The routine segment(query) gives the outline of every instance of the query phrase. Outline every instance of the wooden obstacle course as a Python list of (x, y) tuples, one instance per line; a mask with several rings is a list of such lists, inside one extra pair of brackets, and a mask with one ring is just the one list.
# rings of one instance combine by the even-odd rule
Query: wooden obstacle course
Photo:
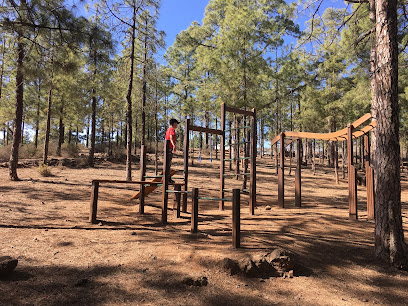
[[(366, 114), (345, 128), (339, 131), (325, 134), (319, 133), (297, 132), (292, 131), (281, 133), (274, 138), (271, 143), (271, 147), (280, 143), (280, 165), (278, 168), (278, 205), (281, 209), (285, 207), (284, 191), (285, 147), (298, 139), (297, 148), (297, 163), (295, 177), (295, 207), (301, 207), (301, 166), (302, 162), (301, 155), (301, 138), (308, 138), (333, 141), (347, 141), (348, 174), (349, 206), (349, 218), (358, 219), (357, 202), (357, 170), (354, 165), (353, 144), (353, 140), (364, 135), (364, 149), (367, 191), (367, 209), (368, 219), (374, 219), (374, 170), (370, 164), (369, 132), (375, 128), (376, 124), (375, 120), (371, 121), (369, 124), (362, 128), (357, 128), (371, 118), (371, 114)], [(338, 178), (338, 170), (335, 164), (336, 176), (336, 181)], [(285, 143), (285, 137), (292, 137), (289, 141)], [(363, 144), (360, 141), (360, 146)]]

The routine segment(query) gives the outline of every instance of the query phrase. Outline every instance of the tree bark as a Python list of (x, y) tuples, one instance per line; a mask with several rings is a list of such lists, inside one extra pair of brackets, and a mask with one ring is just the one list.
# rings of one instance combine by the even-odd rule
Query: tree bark
[(56, 151), (57, 156), (61, 156), (61, 151), (62, 145), (64, 142), (64, 129), (63, 118), (64, 106), (64, 102), (62, 99), (60, 109), (59, 128), (59, 138), (58, 142), (57, 153)]
[(47, 164), (49, 146), (50, 130), (51, 121), (52, 105), (52, 95), (53, 85), (54, 67), (53, 69), (54, 63), (53, 55), (52, 53), (51, 60), (51, 73), (49, 89), (48, 96), (48, 104), (47, 115), (46, 130), (44, 144), (43, 160), (43, 164)]
[(126, 180), (131, 182), (132, 178), (132, 171), (131, 167), (132, 161), (132, 101), (131, 97), (133, 86), (134, 63), (135, 51), (135, 42), (136, 20), (136, 5), (137, 4), (133, 3), (133, 17), (131, 41), (130, 68), (129, 78), (128, 89), (126, 97), (127, 103), (127, 112), (126, 116), (127, 120), (127, 141), (126, 145), (127, 149), (126, 168)]
[(374, 157), (375, 173), (375, 251), (377, 256), (398, 267), (407, 268), (407, 247), (404, 241), (404, 234), (402, 225), (401, 204), (400, 161), (399, 126), (398, 80), (397, 7), (397, 0), (376, 0), (376, 58), (374, 102), (377, 124), (375, 131), (376, 136)]
[[(11, 154), (9, 164), (9, 175), (10, 179), (15, 181), (19, 180), (17, 173), (18, 158), (21, 134), (21, 126), (23, 114), (23, 106), (24, 84), (24, 77), (23, 70), (25, 51), (25, 47), (23, 41), (23, 35), (20, 33), (18, 33), (17, 42), (17, 54), (16, 77), (16, 106), (13, 137)], [(21, 6), (26, 3), (23, 0)]]
[[(146, 34), (145, 32), (144, 41), (144, 52), (143, 67), (142, 88), (142, 104), (141, 125), (141, 146), (145, 145), (146, 119), (146, 110), (147, 88), (147, 33)], [(148, 28), (147, 20), (146, 18), (145, 25), (145, 31), (147, 32)]]

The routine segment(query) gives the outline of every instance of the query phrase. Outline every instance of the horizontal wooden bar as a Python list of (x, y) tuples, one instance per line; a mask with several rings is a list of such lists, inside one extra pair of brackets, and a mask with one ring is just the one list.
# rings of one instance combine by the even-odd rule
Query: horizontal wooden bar
[(223, 131), (220, 130), (207, 128), (198, 126), (191, 125), (188, 127), (190, 131), (194, 131), (207, 133), (219, 135), (223, 135)]
[(126, 184), (137, 184), (141, 185), (150, 184), (155, 185), (162, 184), (162, 182), (141, 181), (135, 181), (117, 180), (99, 179), (95, 180), (92, 180), (92, 182), (105, 183), (109, 183)]
[(240, 114), (247, 116), (254, 116), (254, 113), (252, 111), (248, 111), (240, 109), (227, 106), (225, 106), (225, 110), (226, 112), (230, 112)]
[[(150, 185), (157, 186), (163, 184), (163, 182), (159, 181), (160, 182), (144, 181), (135, 181), (117, 180), (113, 180), (101, 179), (99, 180), (92, 180), (92, 184), (94, 182), (102, 183), (106, 183), (125, 184), (131, 184), (146, 185)], [(169, 183), (169, 185), (178, 185), (182, 186), (185, 184), (183, 183)]]
[(204, 197), (197, 197), (197, 199), (206, 200), (221, 201), (227, 201), (232, 202), (232, 199), (224, 199), (226, 198), (222, 199), (220, 198)]

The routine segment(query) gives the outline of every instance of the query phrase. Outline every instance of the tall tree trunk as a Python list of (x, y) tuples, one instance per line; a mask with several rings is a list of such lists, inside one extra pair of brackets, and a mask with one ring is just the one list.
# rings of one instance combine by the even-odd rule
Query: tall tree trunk
[(157, 176), (159, 167), (158, 164), (158, 86), (157, 77), (156, 75), (155, 90), (155, 112), (154, 116), (155, 124), (155, 173)]
[(23, 115), (22, 123), (21, 138), (21, 145), (25, 144), (24, 143), (24, 137), (25, 121), (25, 116)]
[(89, 116), (87, 116), (86, 134), (86, 146), (88, 149), (89, 145), (89, 141), (90, 129), (90, 125)]
[[(12, 146), (11, 154), (9, 164), (9, 175), (10, 179), (15, 181), (19, 180), (17, 173), (18, 157), (21, 134), (21, 126), (23, 114), (23, 105), (24, 83), (24, 78), (23, 69), (25, 52), (24, 48), (23, 37), (22, 33), (18, 33), (17, 40), (17, 54), (16, 77), (16, 107), (14, 125), (13, 139)], [(25, 6), (25, 0), (21, 0), (21, 7)]]
[(43, 160), (43, 164), (47, 164), (49, 146), (50, 130), (51, 121), (52, 105), (52, 97), (54, 70), (54, 62), (53, 55), (52, 53), (51, 60), (51, 75), (48, 96), (48, 104), (47, 115), (46, 130), (44, 144)]
[(61, 151), (62, 145), (64, 141), (64, 129), (63, 120), (64, 106), (64, 102), (62, 99), (60, 109), (59, 128), (59, 138), (58, 142), (57, 153), (56, 151), (57, 156), (61, 156)]
[(90, 167), (94, 167), (94, 156), (95, 152), (96, 132), (96, 113), (97, 99), (95, 95), (95, 89), (93, 89), (92, 92), (93, 96), (92, 97), (92, 110), (91, 125), (90, 146), (88, 159), (88, 163)]
[(135, 42), (136, 20), (136, 5), (133, 1), (133, 14), (132, 33), (131, 40), (130, 69), (129, 78), (128, 89), (126, 97), (127, 103), (127, 112), (126, 116), (127, 120), (127, 141), (126, 145), (127, 149), (126, 168), (126, 180), (131, 182), (132, 178), (132, 171), (131, 167), (132, 159), (132, 101), (131, 97), (133, 85), (134, 64), (135, 50)]
[(137, 155), (137, 148), (138, 144), (137, 140), (138, 130), (138, 116), (137, 109), (135, 109), (135, 114), (134, 118), (135, 123), (134, 126), (135, 124), (134, 137), (134, 154)]
[(40, 93), (41, 87), (41, 81), (42, 80), (38, 79), (38, 94), (37, 99), (38, 97), (36, 113), (35, 129), (34, 144), (37, 149), (38, 144), (39, 128), (40, 117), (41, 99), (41, 91)]
[(397, 20), (397, 0), (376, 0), (376, 42), (377, 40), (375, 79), (376, 83), (374, 106), (376, 114), (377, 125), (375, 131), (376, 136), (374, 157), (375, 173), (375, 250), (377, 256), (384, 259), (395, 266), (407, 268), (408, 264), (407, 253), (407, 246), (404, 241), (404, 234), (402, 225), (401, 204), (400, 161), (399, 126), (398, 83), (398, 54), (397, 31), (398, 27)]
[(141, 124), (141, 146), (145, 145), (146, 120), (146, 110), (147, 88), (147, 38), (148, 22), (146, 18), (145, 23), (145, 30), (146, 32), (144, 38), (144, 50), (143, 67), (142, 88), (142, 105)]

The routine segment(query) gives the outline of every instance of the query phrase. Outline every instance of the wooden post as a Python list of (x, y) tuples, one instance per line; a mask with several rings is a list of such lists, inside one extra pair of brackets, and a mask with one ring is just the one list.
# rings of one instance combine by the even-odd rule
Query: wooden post
[(233, 248), (240, 248), (240, 189), (233, 189), (232, 194), (232, 242)]
[[(225, 103), (222, 103), (221, 108), (221, 129), (222, 133), (220, 137), (220, 145), (221, 153), (220, 151), (221, 156), (220, 165), (220, 199), (224, 199), (224, 195), (225, 181), (224, 177), (225, 171), (225, 121), (226, 117), (225, 110)], [(219, 204), (219, 208), (220, 210), (224, 210), (224, 201), (221, 200)], [(230, 153), (231, 151), (231, 144), (230, 146)], [(231, 134), (231, 130), (229, 133)]]
[[(144, 145), (141, 146), (141, 150), (140, 159), (141, 157), (140, 166), (140, 181), (145, 181), (146, 169), (146, 146)], [(140, 187), (139, 207), (139, 214), (144, 214), (145, 198), (145, 188), (144, 184), (141, 184)]]
[(92, 187), (90, 205), (90, 211), (89, 222), (93, 224), (95, 224), (97, 219), (96, 220), (97, 214), (97, 204), (98, 200), (99, 182), (97, 181), (92, 181)]
[(162, 224), (165, 225), (167, 224), (167, 220), (168, 200), (168, 193), (165, 191), (168, 190), (169, 180), (170, 164), (169, 166), (170, 150), (170, 140), (166, 140), (165, 142), (164, 149), (164, 153), (163, 174), (163, 190), (162, 199), (163, 197), (162, 206)]
[(198, 199), (199, 189), (197, 188), (193, 188), (192, 191), (192, 202), (191, 221), (191, 232), (196, 233), (198, 230)]
[[(179, 218), (180, 218), (181, 194), (181, 187), (180, 185), (176, 185), (174, 186), (175, 194), (176, 212), (176, 217)], [(186, 194), (185, 192), (184, 194)]]
[(353, 146), (353, 140), (352, 135), (353, 131), (353, 127), (350, 123), (348, 126), (347, 140), (348, 162), (348, 176), (349, 198), (349, 217), (354, 219), (358, 219), (357, 210), (357, 184), (356, 180), (357, 172), (356, 168), (354, 167)]
[(189, 154), (189, 140), (190, 133), (189, 129), (190, 123), (190, 119), (186, 119), (185, 121), (184, 138), (184, 189), (185, 193), (183, 195), (183, 201), (182, 212), (185, 213), (187, 212), (187, 195), (186, 191), (188, 190), (188, 176), (189, 168), (188, 164)]
[(252, 109), (253, 115), (251, 119), (251, 131), (250, 164), (250, 201), (249, 206), (250, 214), (254, 216), (254, 212), (256, 205), (256, 168), (257, 146), (257, 133), (256, 135), (257, 127), (256, 113), (255, 109)]
[(301, 199), (301, 165), (302, 161), (301, 156), (301, 149), (302, 143), (301, 139), (298, 139), (297, 142), (297, 154), (296, 152), (297, 158), (297, 166), (295, 174), (295, 206), (297, 207), (301, 207), (302, 200)]
[(371, 167), (370, 162), (370, 144), (369, 137), (368, 133), (364, 135), (364, 156), (365, 162), (366, 178), (367, 200), (367, 215), (368, 219), (372, 219), (373, 220), (375, 216), (374, 201), (374, 169)]
[(278, 170), (278, 205), (280, 208), (284, 208), (284, 170), (285, 150), (285, 142), (284, 144), (285, 138), (285, 134), (281, 132), (280, 137), (280, 164)]

